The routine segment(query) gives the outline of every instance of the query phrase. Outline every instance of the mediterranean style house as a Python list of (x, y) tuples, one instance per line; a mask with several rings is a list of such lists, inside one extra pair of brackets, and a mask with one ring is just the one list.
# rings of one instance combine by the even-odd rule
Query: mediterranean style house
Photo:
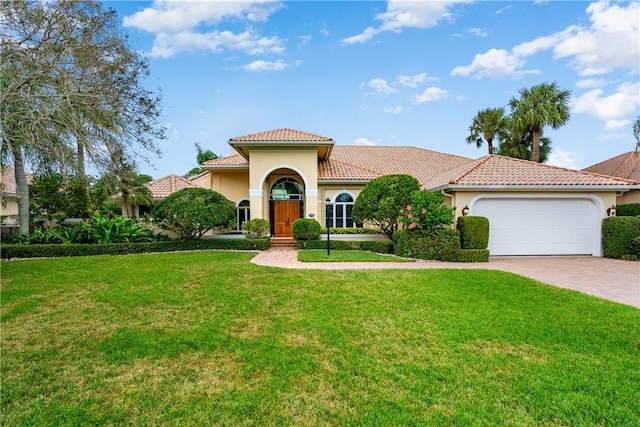
[(631, 191), (638, 192), (640, 186), (632, 180), (551, 166), (497, 155), (490, 155), (474, 159), (408, 146), (338, 146), (332, 138), (292, 129), (279, 129), (232, 138), (228, 141), (235, 154), (206, 162), (201, 165), (204, 172), (190, 180), (173, 175), (148, 183), (157, 200), (185, 187), (204, 187), (221, 193), (235, 204), (239, 216), (234, 230), (239, 233), (243, 222), (253, 218), (264, 218), (271, 223), (273, 237), (291, 236), (293, 222), (299, 218), (314, 218), (325, 227), (327, 221), (333, 227), (355, 227), (351, 214), (354, 201), (367, 183), (373, 178), (390, 174), (408, 174), (417, 178), (423, 189), (441, 192), (447, 205), (455, 208), (456, 217), (465, 214), (485, 216), (490, 220), (490, 240), (489, 245), (492, 255), (601, 255), (601, 221), (616, 203), (616, 198)]
[[(614, 157), (583, 169), (583, 171), (622, 178), (633, 181), (636, 184), (640, 184), (640, 152), (636, 151), (632, 151)], [(617, 204), (634, 203), (640, 203), (640, 191), (629, 191), (627, 192), (621, 192), (617, 197)]]

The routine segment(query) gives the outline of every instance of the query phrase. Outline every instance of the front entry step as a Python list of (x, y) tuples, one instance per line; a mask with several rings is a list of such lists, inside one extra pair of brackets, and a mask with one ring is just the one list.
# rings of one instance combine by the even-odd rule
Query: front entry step
[(294, 239), (290, 237), (272, 237), (270, 240), (270, 247), (273, 248), (297, 248), (297, 241)]

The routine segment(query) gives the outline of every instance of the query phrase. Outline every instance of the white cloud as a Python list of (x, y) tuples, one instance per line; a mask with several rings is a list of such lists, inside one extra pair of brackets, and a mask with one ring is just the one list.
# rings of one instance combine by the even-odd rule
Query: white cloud
[(269, 16), (281, 7), (280, 2), (266, 1), (195, 1), (155, 0), (152, 6), (123, 18), (124, 27), (134, 27), (152, 33), (175, 33), (192, 29), (201, 24), (215, 25), (228, 18), (243, 19), (252, 22), (259, 22), (266, 21)]
[(455, 68), (450, 74), (454, 76), (457, 75), (466, 76), (473, 75), (477, 78), (482, 78), (486, 77), (493, 78), (501, 78), (518, 77), (527, 74), (538, 74), (539, 70), (521, 70), (524, 63), (521, 58), (503, 49), (492, 49), (485, 53), (475, 55), (473, 62), (468, 66), (460, 66)]
[(384, 110), (385, 112), (393, 114), (398, 114), (400, 113), (405, 109), (401, 106), (395, 106), (393, 107), (385, 107)]
[(600, 1), (589, 5), (586, 12), (590, 14), (591, 28), (581, 28), (573, 36), (569, 37), (557, 44), (554, 49), (555, 57), (573, 57), (575, 68), (583, 75), (591, 75), (602, 74), (617, 68), (637, 69), (640, 62), (640, 20), (640, 2), (630, 2), (626, 7), (617, 3), (612, 4), (607, 1)]
[(298, 36), (299, 41), (298, 46), (302, 46), (308, 44), (312, 37), (309, 35)]
[(362, 137), (358, 138), (354, 141), (355, 146), (356, 145), (361, 146), (372, 146), (376, 145), (376, 143), (366, 138)]
[(374, 90), (378, 93), (380, 93), (388, 95), (393, 93), (397, 91), (396, 89), (388, 85), (387, 81), (381, 78), (374, 78), (369, 81), (366, 85)]
[(485, 31), (479, 28), (471, 28), (467, 30), (470, 33), (479, 37), (487, 37), (488, 33)]
[(408, 87), (414, 88), (428, 80), (437, 80), (437, 78), (430, 77), (425, 73), (421, 73), (413, 76), (409, 76), (401, 75), (397, 77), (397, 81), (401, 84)]
[(610, 140), (627, 139), (629, 138), (628, 135), (619, 133), (613, 133), (597, 137), (596, 139), (600, 142), (605, 142)]
[(197, 33), (184, 31), (176, 34), (157, 34), (150, 56), (168, 58), (182, 51), (192, 52), (199, 51), (209, 51), (215, 53), (223, 52), (225, 49), (232, 50), (243, 51), (250, 55), (273, 53), (278, 54), (283, 53), (285, 49), (282, 46), (282, 41), (277, 37), (259, 37), (251, 32), (247, 31), (237, 34), (227, 31), (220, 32), (216, 31), (209, 33)]
[[(156, 0), (151, 6), (124, 18), (123, 23), (125, 27), (137, 28), (155, 34), (155, 39), (150, 54), (152, 56), (168, 58), (181, 51), (192, 52), (201, 51), (219, 53), (226, 49), (243, 51), (248, 54), (281, 53), (285, 50), (279, 37), (263, 37), (250, 30), (237, 34), (230, 31), (222, 31), (212, 28), (228, 19), (248, 21), (252, 23), (266, 21), (271, 14), (282, 7), (280, 2), (268, 1), (198, 1)], [(195, 30), (205, 26), (209, 28), (203, 31)]]
[(386, 12), (378, 14), (375, 19), (382, 22), (379, 27), (368, 27), (362, 33), (343, 39), (342, 42), (346, 44), (362, 43), (369, 40), (379, 33), (387, 31), (399, 32), (404, 28), (416, 28), (425, 29), (435, 26), (443, 20), (450, 19), (452, 15), (450, 11), (451, 7), (457, 3), (466, 3), (471, 0), (420, 1), (389, 0), (387, 4), (387, 8)]
[(618, 86), (616, 93), (607, 96), (603, 96), (603, 89), (595, 89), (585, 93), (574, 99), (572, 103), (573, 111), (577, 113), (585, 113), (603, 120), (621, 120), (629, 114), (633, 113), (640, 104), (640, 83), (631, 83), (627, 82)]
[(598, 87), (602, 86), (606, 84), (606, 81), (602, 79), (583, 79), (585, 80), (581, 80), (576, 83), (576, 87), (581, 88), (589, 88)]
[(456, 100), (460, 101), (464, 101), (469, 99), (469, 97), (465, 95), (458, 95), (457, 97), (456, 95)]
[(272, 61), (256, 60), (242, 67), (243, 68), (248, 71), (258, 72), (265, 71), (280, 71), (292, 66), (286, 62), (282, 60)]
[(631, 120), (610, 120), (605, 123), (605, 129), (608, 130), (621, 129), (627, 127), (631, 124)]
[(549, 155), (548, 159), (546, 164), (550, 165), (555, 166), (573, 169), (577, 169), (576, 156), (576, 152), (564, 150), (560, 148), (554, 147)]
[(345, 44), (351, 44), (362, 43), (369, 40), (379, 33), (380, 31), (372, 27), (368, 27), (363, 33), (342, 39), (341, 41)]
[(443, 89), (436, 87), (430, 87), (425, 89), (422, 93), (413, 97), (414, 102), (418, 103), (435, 102), (443, 99), (447, 97), (448, 95), (447, 91)]
[(552, 50), (554, 58), (569, 58), (573, 66), (581, 75), (588, 76), (604, 74), (615, 69), (629, 69), (637, 71), (640, 60), (640, 22), (638, 18), (640, 11), (640, 2), (630, 2), (626, 7), (618, 3), (612, 4), (606, 0), (589, 4), (586, 11), (590, 16), (591, 25), (587, 28), (576, 25), (572, 25), (561, 31), (514, 46), (510, 51), (505, 49), (493, 49), (481, 54), (476, 54), (471, 65), (455, 67), (450, 75), (472, 76), (476, 78), (506, 78), (519, 77), (525, 74), (540, 73), (536, 70), (525, 70), (526, 63), (525, 58), (546, 50)]

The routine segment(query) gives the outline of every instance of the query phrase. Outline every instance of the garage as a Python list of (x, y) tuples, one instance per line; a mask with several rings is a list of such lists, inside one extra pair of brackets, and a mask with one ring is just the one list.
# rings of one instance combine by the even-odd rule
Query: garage
[(471, 215), (488, 217), (490, 224), (489, 248), (492, 255), (600, 255), (600, 224), (602, 219), (596, 197), (557, 198), (545, 197), (514, 197), (480, 196), (471, 205)]

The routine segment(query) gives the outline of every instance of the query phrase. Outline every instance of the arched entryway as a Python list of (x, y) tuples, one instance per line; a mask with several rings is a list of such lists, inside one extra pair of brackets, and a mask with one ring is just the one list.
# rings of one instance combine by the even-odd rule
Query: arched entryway
[(302, 184), (295, 179), (290, 177), (284, 177), (275, 181), (270, 190), (269, 195), (269, 205), (273, 236), (278, 237), (289, 237), (293, 236), (293, 222), (298, 219), (304, 217), (304, 188)]

